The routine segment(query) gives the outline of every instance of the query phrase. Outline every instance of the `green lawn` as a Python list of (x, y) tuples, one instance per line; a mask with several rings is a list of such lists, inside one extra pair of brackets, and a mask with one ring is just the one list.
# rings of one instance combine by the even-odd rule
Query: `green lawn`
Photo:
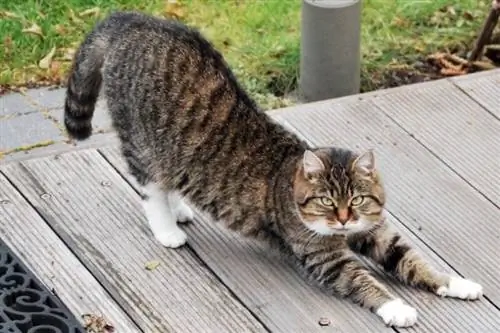
[[(72, 52), (85, 34), (99, 18), (114, 9), (134, 9), (165, 16), (176, 14), (185, 22), (198, 27), (223, 53), (238, 76), (254, 97), (267, 108), (275, 108), (287, 104), (282, 98), (276, 97), (295, 88), (299, 62), (300, 0), (179, 0), (179, 7), (167, 7), (165, 0), (0, 0), (0, 85), (15, 85), (35, 81), (43, 83), (57, 82), (64, 78)], [(384, 74), (395, 68), (406, 68), (417, 60), (437, 51), (465, 49), (473, 42), (488, 12), (490, 1), (466, 0), (364, 0), (362, 25), (363, 77), (363, 90), (371, 90), (383, 85)], [(55, 48), (55, 52), (50, 61), (40, 61)], [(31, 27), (34, 33), (22, 31)]]

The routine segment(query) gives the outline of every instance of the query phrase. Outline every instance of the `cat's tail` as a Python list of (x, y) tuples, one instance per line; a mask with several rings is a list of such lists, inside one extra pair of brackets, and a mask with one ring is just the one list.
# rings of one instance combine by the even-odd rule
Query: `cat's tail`
[(92, 125), (91, 123), (95, 107), (101, 87), (102, 79), (101, 69), (104, 62), (108, 45), (108, 37), (102, 32), (102, 26), (98, 25), (95, 30), (88, 34), (76, 53), (67, 83), (67, 88), (64, 109), (64, 123), (67, 131), (70, 137), (80, 140), (87, 139), (92, 133)]

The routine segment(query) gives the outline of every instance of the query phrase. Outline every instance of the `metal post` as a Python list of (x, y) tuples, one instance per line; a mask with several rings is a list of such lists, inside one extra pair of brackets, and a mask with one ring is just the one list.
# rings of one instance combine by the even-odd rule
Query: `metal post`
[(360, 87), (360, 48), (361, 0), (302, 0), (301, 52), (299, 85), (301, 97), (306, 101), (314, 101), (327, 99), (359, 93)]

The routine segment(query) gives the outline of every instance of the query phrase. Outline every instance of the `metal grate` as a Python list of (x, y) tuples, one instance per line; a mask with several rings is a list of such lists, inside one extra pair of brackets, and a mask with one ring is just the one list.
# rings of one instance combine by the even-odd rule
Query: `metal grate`
[(50, 292), (24, 264), (10, 249), (7, 245), (0, 240), (0, 332), (5, 333), (51, 332), (56, 333), (85, 333), (84, 329), (59, 298)]

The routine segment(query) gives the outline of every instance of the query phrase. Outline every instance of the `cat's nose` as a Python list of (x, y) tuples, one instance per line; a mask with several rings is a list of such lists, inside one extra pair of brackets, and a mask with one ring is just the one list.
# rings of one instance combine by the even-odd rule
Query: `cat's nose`
[(343, 225), (344, 225), (350, 220), (347, 218), (338, 218), (337, 220)]
[(339, 209), (337, 215), (337, 220), (343, 225), (345, 225), (349, 220), (349, 214), (348, 209)]

